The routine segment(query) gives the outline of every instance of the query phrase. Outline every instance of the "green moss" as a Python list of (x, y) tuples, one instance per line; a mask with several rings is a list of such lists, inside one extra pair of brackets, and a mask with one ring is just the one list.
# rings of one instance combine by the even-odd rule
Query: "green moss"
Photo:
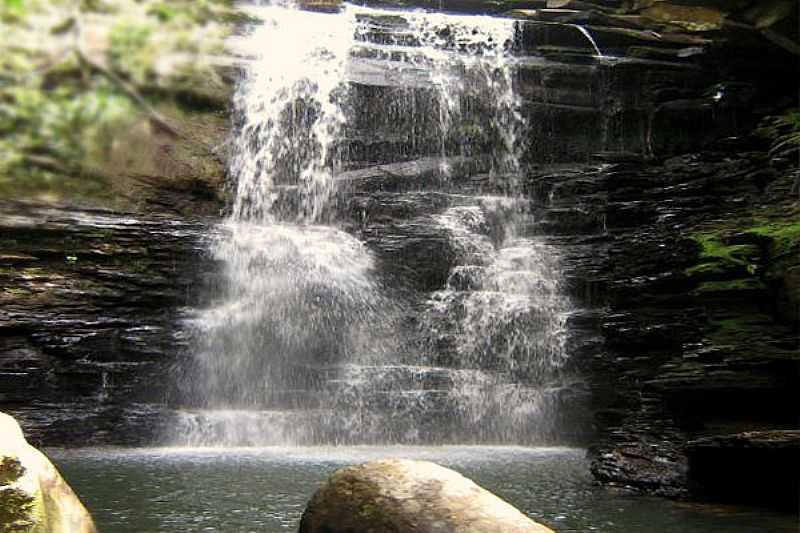
[(726, 244), (725, 239), (721, 233), (712, 232), (693, 234), (692, 238), (700, 245), (699, 264), (689, 267), (684, 272), (689, 276), (709, 280), (742, 276), (756, 274), (761, 253), (759, 248), (752, 244)]
[(135, 273), (142, 273), (147, 272), (151, 268), (152, 262), (148, 260), (144, 259), (140, 259), (134, 261), (130, 263), (130, 270)]
[[(691, 237), (700, 245), (699, 263), (686, 269), (685, 274), (703, 283), (696, 289), (696, 293), (702, 293), (739, 290), (759, 290), (764, 288), (764, 280), (781, 279), (786, 272), (800, 263), (800, 223), (795, 221), (763, 222), (759, 224), (751, 222), (745, 227), (730, 227), (695, 234)], [(756, 242), (760, 244), (728, 244), (728, 235), (738, 235), (738, 242), (745, 241)]]
[(790, 156), (795, 152), (800, 149), (800, 109), (796, 108), (786, 110), (782, 115), (766, 117), (761, 123), (759, 129), (755, 132), (759, 135), (771, 141), (770, 154), (785, 157)]
[(0, 533), (28, 531), (33, 524), (31, 517), (34, 509), (35, 499), (23, 491), (9, 485), (19, 479), (24, 473), (24, 468), (16, 458), (4, 457), (0, 461)]
[(152, 82), (155, 75), (153, 70), (159, 51), (153, 38), (155, 23), (124, 20), (112, 28), (110, 48), (108, 53), (109, 59), (114, 70), (123, 74), (129, 79), (140, 85)]
[(2, 457), (0, 460), (0, 486), (15, 482), (24, 474), (25, 469), (21, 464), (18, 459), (10, 457)]
[(768, 238), (771, 242), (769, 248), (769, 254), (771, 258), (775, 258), (786, 255), (800, 247), (800, 222), (789, 222), (787, 223), (775, 223), (749, 228), (746, 232)]
[(749, 331), (754, 328), (759, 329), (773, 324), (774, 322), (771, 316), (756, 314), (742, 314), (726, 318), (715, 318), (710, 320), (711, 326), (718, 330), (722, 330), (740, 333)]
[(708, 281), (701, 283), (693, 292), (698, 293), (726, 292), (741, 291), (766, 290), (766, 287), (761, 280), (754, 278), (742, 278), (738, 279), (721, 281)]
[(720, 235), (715, 233), (700, 234), (694, 238), (701, 246), (701, 259), (708, 261), (719, 261), (730, 262), (738, 264), (746, 264), (746, 260), (742, 257), (746, 257), (755, 251), (757, 254), (757, 248), (751, 245), (726, 245)]
[(20, 490), (9, 487), (0, 487), (0, 533), (23, 532), (29, 531), (34, 524), (31, 518), (34, 508), (35, 500), (24, 492)]
[(711, 262), (713, 263), (703, 263), (686, 269), (686, 274), (692, 277), (696, 277), (708, 279), (709, 278), (715, 278), (724, 277), (728, 271), (723, 263)]
[(373, 505), (369, 503), (364, 503), (359, 509), (359, 514), (363, 517), (369, 519), (373, 517), (378, 513), (378, 509)]
[(12, 296), (27, 296), (31, 294), (31, 292), (25, 289), (14, 287), (7, 287), (3, 289), (3, 293)]

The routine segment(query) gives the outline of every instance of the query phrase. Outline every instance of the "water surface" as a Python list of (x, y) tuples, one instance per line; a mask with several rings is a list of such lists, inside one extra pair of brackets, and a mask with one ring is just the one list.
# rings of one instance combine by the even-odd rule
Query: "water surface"
[(170, 448), (49, 450), (49, 454), (93, 513), (102, 532), (220, 532), (227, 533), (295, 531), (304, 506), (319, 484), (333, 471), (345, 465), (387, 457), (431, 460), (455, 469), (517, 506), (531, 517), (559, 531), (578, 531), (659, 533), (668, 532), (697, 533), (725, 532), (752, 533), (797, 531), (797, 521), (789, 516), (751, 509), (689, 504), (618, 494), (592, 484), (583, 449), (468, 446), (428, 447), (354, 447), (330, 447), (207, 449)]

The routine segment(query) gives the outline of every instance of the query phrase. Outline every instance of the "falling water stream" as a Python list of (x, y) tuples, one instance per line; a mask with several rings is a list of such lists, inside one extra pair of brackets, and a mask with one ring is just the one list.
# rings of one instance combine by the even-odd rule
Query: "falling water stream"
[[(538, 520), (561, 531), (652, 532), (793, 531), (786, 519), (738, 508), (706, 508), (611, 493), (592, 484), (583, 450), (542, 446), (559, 442), (563, 393), (580, 384), (580, 376), (570, 369), (568, 316), (575, 311), (566, 290), (558, 247), (537, 232), (524, 177), (531, 158), (526, 142), (539, 126), (524, 110), (515, 71), (518, 28), (510, 19), (374, 9), (345, 5), (340, 13), (312, 13), (282, 5), (244, 6), (260, 23), (230, 42), (245, 67), (234, 101), (234, 132), (230, 145), (230, 213), (211, 236), (208, 252), (220, 267), (209, 305), (199, 311), (189, 325), (195, 342), (177, 370), (177, 422), (170, 425), (167, 448), (52, 450), (50, 454), (106, 531), (295, 531), (303, 507), (324, 478), (343, 465), (389, 456), (432, 460), (459, 470)], [(593, 58), (603, 56), (585, 28), (562, 26), (584, 37)], [(541, 57), (527, 62), (537, 69)]]
[[(182, 386), (190, 408), (183, 411), (174, 438), (179, 445), (268, 445), (338, 443), (532, 443), (552, 432), (553, 399), (564, 380), (559, 371), (565, 361), (565, 318), (571, 307), (560, 285), (557, 257), (535, 237), (520, 232), (529, 216), (520, 194), (524, 134), (528, 128), (514, 84), (512, 55), (516, 27), (510, 19), (411, 12), (386, 11), (348, 6), (337, 14), (307, 12), (274, 4), (251, 9), (263, 22), (237, 41), (238, 52), (247, 59), (246, 71), (235, 97), (235, 127), (230, 168), (233, 206), (210, 249), (223, 268), (223, 286), (214, 303), (196, 319), (196, 353)], [(352, 88), (354, 57), (368, 57), (392, 76), (415, 72), (435, 112), (434, 131), (445, 193), (460, 176), (449, 164), (451, 156), (475, 155), (461, 138), (466, 125), (492, 141), (481, 145), (490, 179), (503, 181), (503, 195), (471, 198), (471, 205), (455, 205), (430, 218), (457, 256), (446, 285), (415, 303), (391, 295), (381, 278), (375, 253), (342, 227), (337, 213), (338, 179), (345, 165), (343, 141), (359, 102)], [(399, 327), (410, 308), (419, 309), (415, 333)]]

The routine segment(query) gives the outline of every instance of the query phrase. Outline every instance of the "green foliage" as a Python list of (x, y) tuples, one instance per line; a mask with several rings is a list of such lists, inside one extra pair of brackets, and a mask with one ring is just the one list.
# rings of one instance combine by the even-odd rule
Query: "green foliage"
[(11, 457), (5, 456), (0, 458), (0, 486), (16, 482), (21, 477), (24, 475), (25, 469), (21, 464), (18, 459)]
[(157, 18), (161, 22), (168, 22), (173, 20), (179, 15), (180, 11), (176, 7), (165, 2), (157, 2), (149, 7), (147, 13)]
[[(0, 0), (0, 19), (3, 23), (3, 37), (0, 41), (0, 196), (43, 192), (90, 194), (110, 190), (102, 173), (103, 158), (108, 155), (119, 132), (143, 117), (142, 107), (115, 78), (123, 80), (154, 107), (166, 93), (207, 87), (200, 80), (214, 81), (215, 74), (196, 60), (196, 54), (217, 53), (222, 49), (226, 28), (216, 22), (223, 14), (233, 12), (227, 0)], [(81, 42), (100, 69), (79, 61), (75, 42)], [(105, 76), (103, 67), (113, 74)]]
[(23, 0), (0, 0), (0, 20), (7, 22), (13, 22), (21, 18), (25, 12), (25, 5)]
[(24, 8), (23, 0), (3, 0), (2, 5), (3, 9), (8, 11), (22, 13)]
[(148, 8), (148, 14), (153, 16), (162, 22), (178, 22), (194, 24), (201, 24), (213, 18), (220, 13), (220, 4), (226, 5), (225, 2), (210, 0), (174, 0), (170, 1), (161, 1), (153, 2)]
[(766, 286), (761, 280), (754, 278), (741, 278), (739, 279), (720, 281), (707, 281), (702, 283), (695, 289), (694, 293), (706, 293), (731, 292), (761, 290), (765, 290)]
[(792, 253), (800, 253), (800, 222), (787, 222), (785, 223), (775, 223), (749, 228), (748, 232), (770, 239), (770, 257), (777, 258)]
[[(746, 228), (729, 228), (695, 234), (691, 237), (699, 244), (701, 249), (698, 263), (684, 271), (689, 276), (702, 282), (698, 290), (706, 292), (712, 291), (762, 288), (762, 279), (780, 277), (786, 269), (795, 265), (800, 254), (800, 222), (796, 221), (767, 222), (755, 226), (752, 221)], [(740, 241), (744, 239), (759, 244), (730, 244), (727, 235), (738, 234)]]
[[(222, 51), (223, 34), (202, 30), (204, 22), (214, 21), (217, 13), (212, 7), (219, 2), (201, 0), (196, 2), (184, 1), (146, 3), (145, 17), (120, 18), (119, 22), (110, 30), (111, 40), (108, 55), (113, 70), (139, 86), (155, 86), (164, 82), (164, 73), (159, 72), (159, 60), (168, 62), (170, 54), (218, 53)], [(181, 63), (179, 70), (198, 68), (193, 61)], [(207, 71), (203, 75), (214, 76), (213, 72)]]
[(757, 270), (757, 266), (754, 261), (761, 253), (756, 246), (749, 244), (730, 245), (725, 243), (724, 239), (719, 233), (700, 233), (692, 237), (701, 246), (700, 264), (688, 269), (686, 274), (693, 275), (703, 275), (707, 277), (723, 275), (729, 272), (743, 271), (752, 274)]
[(153, 70), (153, 65), (158, 52), (154, 45), (152, 37), (154, 29), (152, 24), (139, 22), (123, 21), (112, 27), (110, 47), (108, 55), (112, 68), (125, 76), (135, 83), (140, 84), (152, 83), (154, 77)]
[(787, 157), (793, 155), (800, 150), (800, 108), (794, 108), (786, 111), (783, 115), (766, 117), (762, 122), (758, 130), (758, 134), (771, 140), (770, 154), (774, 156)]
[(105, 85), (91, 91), (82, 91), (66, 85), (47, 90), (35, 85), (10, 87), (0, 92), (0, 190), (6, 185), (19, 187), (21, 179), (25, 188), (38, 188), (71, 176), (81, 176), (83, 168), (87, 167), (109, 147), (110, 137), (108, 133), (126, 121), (131, 112), (131, 104), (125, 97), (115, 93)]

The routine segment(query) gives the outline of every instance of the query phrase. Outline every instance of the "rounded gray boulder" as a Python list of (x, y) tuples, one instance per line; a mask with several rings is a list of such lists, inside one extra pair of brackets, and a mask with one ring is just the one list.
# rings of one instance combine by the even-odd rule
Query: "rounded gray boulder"
[(535, 522), (508, 503), (456, 472), (428, 461), (396, 460), (382, 460), (342, 469), (334, 473), (311, 499), (301, 519), (299, 533), (554, 533), (548, 528)]

